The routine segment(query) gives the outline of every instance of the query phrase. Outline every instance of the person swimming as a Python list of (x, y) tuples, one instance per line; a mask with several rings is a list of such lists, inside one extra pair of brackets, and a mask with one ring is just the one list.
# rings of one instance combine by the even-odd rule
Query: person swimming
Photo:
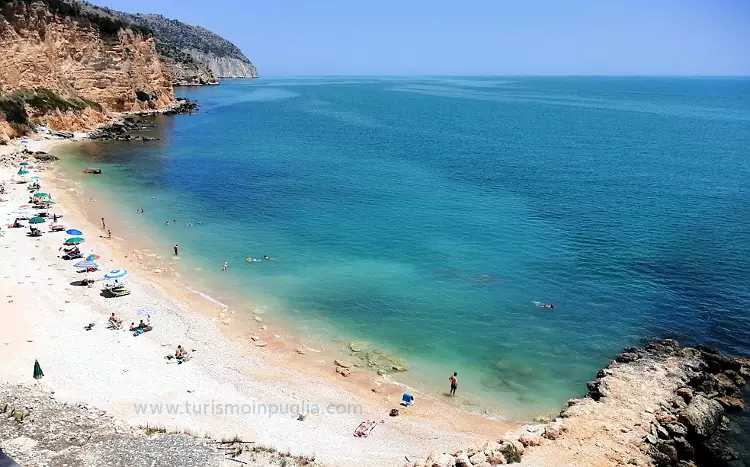
[(547, 309), (554, 309), (554, 304), (546, 304), (536, 301), (534, 301), (534, 304), (539, 307)]
[(268, 255), (264, 255), (263, 259), (265, 260), (269, 260), (271, 259)]

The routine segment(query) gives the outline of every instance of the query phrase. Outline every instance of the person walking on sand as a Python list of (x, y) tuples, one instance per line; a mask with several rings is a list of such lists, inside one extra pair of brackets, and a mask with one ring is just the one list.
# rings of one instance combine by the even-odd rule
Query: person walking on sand
[(102, 217), (101, 219), (101, 223), (102, 229), (106, 229), (105, 219)]
[(452, 376), (449, 377), (450, 385), (450, 395), (454, 397), (458, 386), (457, 372), (454, 372)]
[(225, 262), (223, 265), (222, 270), (225, 271), (227, 270), (228, 266), (228, 262)]
[(175, 244), (173, 248), (174, 250), (174, 255), (177, 256), (178, 256), (179, 248), (177, 244)]

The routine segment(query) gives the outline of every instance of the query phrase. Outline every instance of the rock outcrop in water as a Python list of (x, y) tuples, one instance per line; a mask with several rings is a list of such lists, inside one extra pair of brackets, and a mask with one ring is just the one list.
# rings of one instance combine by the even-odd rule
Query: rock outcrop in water
[[(568, 465), (583, 466), (622, 465), (693, 467), (721, 467), (733, 465), (740, 455), (727, 437), (729, 418), (733, 412), (743, 410), (742, 391), (750, 377), (750, 360), (733, 359), (706, 347), (683, 348), (674, 340), (667, 339), (651, 343), (642, 348), (628, 348), (597, 374), (597, 378), (587, 384), (588, 394), (585, 398), (573, 399), (554, 421), (545, 425), (531, 425), (507, 434), (496, 440), (453, 453), (434, 453), (424, 462), (409, 462), (407, 466), (480, 466), (485, 467), (520, 461), (521, 465), (540, 466)], [(511, 445), (516, 448), (511, 460), (509, 454)]]

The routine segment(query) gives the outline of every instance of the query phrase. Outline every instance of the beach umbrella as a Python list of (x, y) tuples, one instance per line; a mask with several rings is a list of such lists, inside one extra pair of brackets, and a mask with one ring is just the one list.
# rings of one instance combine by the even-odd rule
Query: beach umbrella
[(86, 259), (86, 261), (94, 261), (100, 259), (100, 256), (95, 254), (90, 254)]
[(18, 165), (23, 166), (29, 166), (29, 163), (27, 162), (22, 162)]
[(87, 260), (86, 260), (75, 263), (74, 266), (75, 268), (84, 269), (97, 269), (100, 267), (95, 262)]
[(73, 236), (78, 236), (82, 235), (82, 232), (76, 229), (70, 229), (66, 231), (67, 234)]
[(120, 279), (126, 276), (129, 273), (125, 270), (121, 269), (115, 269), (106, 274), (105, 274), (104, 278), (109, 280), (110, 279)]
[(30, 224), (38, 224), (45, 223), (46, 221), (44, 218), (40, 217), (33, 217), (28, 220), (29, 225)]
[(19, 175), (25, 175), (29, 173), (29, 171), (28, 170), (20, 169), (19, 170), (17, 173)]
[(40, 203), (50, 206), (48, 205), (52, 205), (57, 204), (53, 201), (49, 200), (44, 200)]
[(73, 237), (65, 240), (64, 244), (69, 245), (77, 245), (84, 242), (86, 240), (80, 237)]
[(41, 379), (44, 375), (39, 363), (38, 360), (35, 360), (33, 375), (34, 379)]
[(41, 180), (41, 177), (39, 176), (34, 176), (32, 177), (31, 178), (31, 179), (36, 181)]
[(47, 193), (42, 192), (38, 192), (34, 194), (34, 197), (40, 198), (43, 197), (47, 197), (50, 195)]

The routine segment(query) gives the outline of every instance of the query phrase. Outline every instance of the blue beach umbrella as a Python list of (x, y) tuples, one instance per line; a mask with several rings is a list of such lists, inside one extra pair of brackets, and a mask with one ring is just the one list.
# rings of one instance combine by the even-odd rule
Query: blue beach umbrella
[(75, 269), (76, 268), (85, 269), (97, 269), (100, 267), (95, 262), (85, 260), (87, 261), (81, 261), (74, 264)]
[(31, 179), (36, 181), (41, 180), (41, 177), (39, 176), (34, 176), (32, 177), (31, 178)]
[(76, 229), (70, 229), (66, 231), (66, 234), (73, 236), (78, 236), (82, 235), (82, 232)]
[(119, 269), (115, 269), (106, 274), (105, 274), (104, 278), (109, 280), (114, 279), (120, 279), (126, 276), (129, 273), (125, 270)]
[(27, 162), (22, 162), (18, 165), (23, 166), (27, 166), (30, 164)]

